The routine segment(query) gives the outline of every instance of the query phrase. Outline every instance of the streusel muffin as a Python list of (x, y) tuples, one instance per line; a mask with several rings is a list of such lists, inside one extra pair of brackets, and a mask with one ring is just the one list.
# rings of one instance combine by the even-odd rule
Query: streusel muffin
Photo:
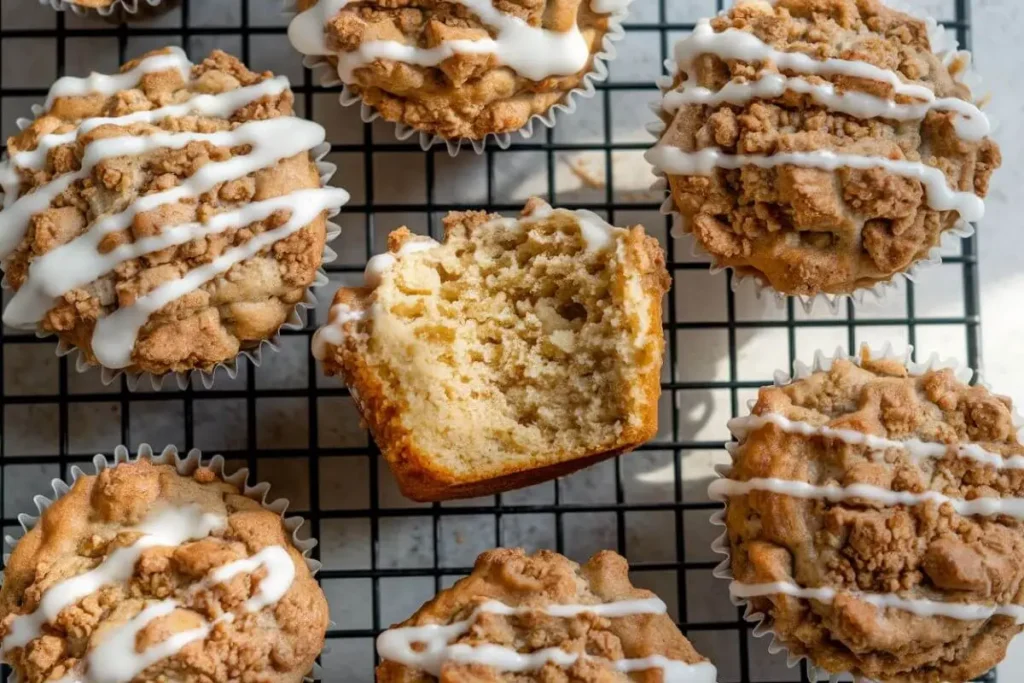
[(821, 359), (815, 368), (789, 383), (761, 389), (751, 415), (729, 424), (739, 443), (730, 447), (733, 461), (727, 478), (711, 483), (711, 497), (726, 500), (724, 546), (731, 553), (731, 594), (736, 601), (749, 601), (753, 612), (762, 614), (779, 643), (829, 673), (845, 672), (888, 683), (960, 683), (978, 677), (999, 662), (1024, 619), (1024, 453), (1010, 399), (965, 383), (971, 373), (914, 364), (890, 357), (873, 357), (865, 351), (860, 359)]
[(266, 509), (210, 469), (202, 467), (185, 477), (172, 466), (138, 459), (105, 469), (97, 476), (80, 476), (71, 489), (43, 511), (41, 519), (19, 540), (7, 564), (0, 599), (0, 649), (21, 682), (57, 681), (140, 683), (144, 681), (205, 681), (216, 683), (245, 680), (300, 683), (323, 646), (329, 616), (326, 600), (279, 514)]
[(321, 264), (327, 232), (327, 216), (348, 199), (344, 190), (322, 187), (325, 169), (316, 160), (326, 134), (320, 125), (294, 117), (288, 79), (252, 72), (230, 55), (217, 51), (199, 65), (192, 65), (180, 48), (166, 48), (126, 64), (119, 75), (57, 80), (36, 119), (8, 142), (9, 159), (0, 170), (5, 196), (0, 219), (0, 252), (7, 285), (16, 290), (2, 317), (7, 325), (57, 334), (65, 348), (78, 349), (87, 363), (130, 373), (208, 372), (271, 339), (306, 299)]
[(667, 179), (673, 207), (683, 216), (683, 227), (715, 261), (788, 295), (846, 294), (886, 282), (923, 260), (937, 259), (942, 234), (982, 217), (991, 172), (1000, 165), (999, 148), (989, 137), (989, 124), (968, 87), (958, 79), (967, 66), (968, 54), (934, 54), (927, 23), (872, 0), (740, 0), (728, 13), (702, 22), (674, 48), (678, 71), (662, 105), (663, 134), (647, 158)]
[(391, 234), (388, 253), (373, 258), (367, 267), (365, 288), (341, 288), (335, 298), (329, 322), (314, 338), (314, 353), (329, 375), (340, 374), (352, 389), (355, 401), (406, 495), (417, 500), (440, 500), (499, 492), (556, 477), (635, 448), (656, 434), (663, 347), (661, 301), (670, 283), (660, 245), (640, 228), (613, 228), (591, 212), (559, 210), (531, 199), (519, 220), (479, 212), (453, 213), (446, 218), (444, 244), (400, 230)]
[(417, 0), (381, 1), (297, 0), (298, 15), (292, 22), (288, 33), (295, 48), (316, 61), (326, 60), (349, 92), (388, 120), (408, 126), (413, 130), (448, 140), (484, 140), (487, 135), (513, 132), (524, 128), (533, 119), (568, 101), (573, 91), (590, 87), (588, 81), (606, 77), (607, 44), (621, 36), (620, 21), (630, 0)]
[(434, 598), (407, 620), (380, 635), (376, 644), (382, 661), (377, 670), (377, 683), (429, 683), (437, 681), (488, 681), (508, 683), (563, 681), (625, 683), (641, 680), (662, 680), (677, 683), (716, 683), (716, 669), (695, 650), (666, 613), (666, 605), (651, 592), (633, 587), (629, 579), (627, 560), (611, 551), (602, 551), (581, 566), (556, 553), (544, 550), (528, 556), (522, 549), (495, 549), (480, 555), (471, 574)]

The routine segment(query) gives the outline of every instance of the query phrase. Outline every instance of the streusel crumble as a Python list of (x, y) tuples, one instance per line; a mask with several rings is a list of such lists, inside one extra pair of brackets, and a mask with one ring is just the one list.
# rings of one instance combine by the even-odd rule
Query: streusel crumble
[(126, 64), (119, 75), (59, 79), (36, 119), (8, 143), (10, 159), (3, 167), (4, 209), (0, 214), (0, 253), (8, 285), (16, 290), (3, 315), (8, 325), (54, 333), (91, 363), (111, 369), (158, 374), (211, 369), (273, 337), (305, 296), (320, 267), (326, 236), (326, 215), (348, 198), (342, 190), (323, 187), (314, 152), (325, 140), (322, 126), (294, 117), (288, 79), (251, 72), (235, 58), (219, 51), (193, 66), (179, 48), (167, 48)]
[(483, 140), (489, 133), (515, 132), (584, 85), (585, 76), (595, 70), (595, 57), (603, 51), (604, 38), (615, 26), (631, 0), (354, 0), (298, 0), (299, 13), (288, 31), (294, 47), (304, 54), (327, 59), (347, 88), (387, 119), (442, 138)]
[(177, 681), (183, 683), (227, 683), (232, 680), (300, 683), (322, 648), (329, 618), (326, 600), (279, 515), (264, 508), (208, 469), (200, 468), (187, 478), (171, 467), (140, 460), (79, 478), (72, 488), (44, 511), (41, 520), (18, 542), (6, 568), (0, 600), (0, 649), (22, 682), (39, 683), (46, 681)]
[(738, 440), (728, 478), (711, 483), (711, 496), (727, 500), (725, 516), (734, 598), (749, 599), (785, 647), (831, 673), (845, 672), (889, 683), (959, 683), (972, 680), (999, 663), (1024, 620), (1024, 454), (1010, 400), (963, 381), (967, 378), (954, 370), (924, 367), (866, 354), (858, 361), (839, 359), (785, 385), (762, 389), (750, 416), (734, 420), (729, 426)]
[(688, 230), (717, 263), (754, 277), (781, 293), (797, 295), (844, 294), (885, 282), (931, 256), (942, 235), (962, 221), (980, 220), (990, 176), (1000, 163), (999, 149), (988, 136), (990, 124), (959, 77), (966, 66), (964, 54), (945, 59), (933, 52), (927, 23), (891, 9), (878, 0), (742, 0), (726, 14), (702, 22), (674, 48), (678, 72), (663, 101), (664, 133), (647, 157), (667, 178), (672, 201)]
[(678, 683), (716, 683), (716, 669), (698, 653), (668, 617), (666, 605), (653, 594), (630, 584), (627, 561), (612, 551), (601, 551), (581, 566), (552, 551), (540, 551), (530, 556), (520, 549), (500, 549), (485, 552), (478, 558), (472, 573), (427, 603), (409, 619), (380, 635), (377, 643), (382, 662), (377, 671), (378, 683), (450, 681), (492, 681), (496, 683), (628, 683), (639, 680), (672, 681)]

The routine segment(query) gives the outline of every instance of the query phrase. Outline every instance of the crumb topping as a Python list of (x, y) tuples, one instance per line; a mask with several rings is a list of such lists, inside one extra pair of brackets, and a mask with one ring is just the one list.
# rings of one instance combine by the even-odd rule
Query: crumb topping
[(612, 668), (606, 660), (637, 659), (657, 655), (695, 665), (703, 660), (666, 614), (637, 614), (612, 618), (585, 613), (569, 618), (552, 617), (540, 611), (547, 606), (563, 604), (598, 604), (655, 597), (650, 592), (633, 587), (628, 578), (627, 560), (608, 550), (597, 554), (581, 566), (551, 551), (540, 551), (530, 556), (520, 549), (499, 549), (486, 552), (478, 558), (471, 574), (440, 594), (397, 627), (448, 624), (466, 619), (484, 601), (497, 601), (512, 607), (534, 607), (538, 610), (515, 616), (482, 613), (468, 632), (452, 640), (450, 644), (497, 645), (525, 653), (556, 647), (571, 653), (587, 654), (565, 669), (551, 662), (536, 671), (512, 673), (479, 664), (445, 663), (438, 678), (385, 659), (377, 669), (379, 683), (450, 681), (491, 681), (498, 683), (627, 683), (636, 679)]
[[(746, 434), (736, 452), (730, 479), (774, 478), (845, 487), (861, 484), (907, 493), (937, 492), (955, 499), (974, 500), (983, 497), (1024, 497), (1024, 470), (984, 464), (959, 452), (966, 444), (1004, 459), (1024, 454), (1013, 420), (1010, 400), (979, 386), (965, 385), (948, 368), (911, 376), (901, 361), (864, 359), (860, 365), (840, 359), (830, 368), (784, 386), (761, 389), (753, 416), (777, 415), (813, 426), (847, 430), (903, 442), (914, 440), (948, 445), (945, 456), (916, 458), (909, 448), (871, 448), (839, 438), (795, 433), (769, 423)], [(825, 587), (979, 605), (1024, 604), (1024, 522), (1008, 515), (962, 516), (948, 504), (884, 505), (875, 500), (854, 498), (836, 502), (756, 491), (728, 499), (726, 519), (736, 580), (746, 583), (792, 582), (807, 587)], [(753, 599), (754, 606), (769, 613), (776, 633), (792, 652), (807, 655), (832, 671), (852, 671), (866, 677), (900, 683), (936, 683), (949, 680), (969, 680), (987, 671), (1003, 657), (1007, 642), (1022, 628), (1005, 616), (971, 620), (920, 616), (896, 609), (882, 610), (842, 591), (832, 604), (779, 596)]]
[[(926, 256), (958, 219), (957, 211), (933, 209), (923, 183), (882, 168), (824, 170), (788, 163), (767, 169), (748, 165), (736, 170), (717, 169), (709, 175), (669, 174), (672, 198), (698, 242), (720, 263), (756, 277), (784, 294), (846, 293), (886, 281)], [(967, 140), (957, 132), (955, 111), (932, 107), (918, 117), (857, 116), (825, 104), (810, 94), (787, 88), (782, 95), (709, 105), (687, 104), (664, 116), (667, 127), (661, 144), (691, 152), (716, 147), (728, 154), (766, 155), (827, 150), (842, 154), (921, 163), (941, 171), (950, 189), (986, 196), (992, 172), (1001, 164), (999, 149), (991, 139)], [(965, 65), (956, 59), (946, 65), (931, 49), (926, 23), (871, 0), (746, 0), (709, 22), (715, 33), (731, 30), (749, 33), (778, 51), (808, 55), (816, 60), (851, 60), (894, 72), (904, 84), (922, 85), (938, 97), (974, 101), (969, 88), (955, 78)], [(676, 88), (704, 87), (716, 93), (728, 84), (746, 84), (777, 75), (802, 78), (812, 87), (830, 86), (839, 97), (863, 95), (907, 106), (923, 102), (878, 79), (839, 74), (808, 74), (798, 69), (780, 69), (770, 61), (750, 62), (704, 54), (695, 59), (693, 78), (684, 82), (677, 76)]]
[[(322, 217), (155, 312), (141, 329), (131, 357), (131, 370), (160, 374), (171, 371), (208, 370), (273, 336), (303, 297), (320, 264), (325, 238), (325, 221)], [(236, 159), (252, 152), (249, 146), (228, 147), (197, 140), (179, 149), (161, 148), (141, 154), (108, 157), (95, 164), (86, 178), (74, 182), (47, 207), (31, 216), (26, 234), (5, 264), (6, 278), (16, 291), (25, 283), (34, 260), (86, 233), (99, 220), (130, 208), (139, 198), (176, 188), (209, 164)], [(39, 324), (42, 330), (56, 333), (63, 341), (82, 350), (90, 363), (98, 364), (90, 342), (98, 321), (164, 284), (212, 262), (232, 248), (285, 223), (290, 213), (280, 210), (268, 218), (129, 259), (86, 286), (74, 288), (58, 298)], [(190, 81), (173, 69), (144, 74), (138, 86), (106, 96), (100, 93), (55, 98), (51, 108), (7, 144), (11, 155), (36, 149), (43, 136), (73, 132), (86, 118), (123, 116), (178, 104), (202, 95), (218, 95), (269, 81), (273, 74), (251, 72), (234, 57), (218, 51), (192, 69)], [(312, 155), (304, 152), (242, 177), (220, 183), (201, 195), (138, 213), (126, 229), (106, 234), (97, 250), (103, 255), (187, 223), (205, 223), (215, 216), (259, 201), (322, 185)], [(288, 89), (246, 104), (227, 117), (188, 114), (151, 122), (104, 123), (49, 151), (41, 168), (19, 168), (22, 195), (37, 189), (64, 175), (79, 171), (89, 144), (103, 139), (189, 133), (209, 134), (235, 130), (244, 123), (293, 115), (292, 94)], [(127, 72), (142, 60), (124, 65)]]
[[(458, 53), (433, 66), (422, 66), (380, 57), (354, 71), (354, 81), (347, 86), (389, 121), (406, 124), (418, 130), (450, 139), (483, 139), (490, 133), (514, 132), (524, 127), (533, 115), (543, 114), (583, 83), (584, 76), (593, 69), (593, 61), (610, 26), (610, 17), (592, 11), (589, 0), (495, 0), (492, 5), (500, 12), (516, 18), (533, 27), (563, 32), (577, 26), (592, 57), (579, 73), (532, 80), (501, 64), (493, 53)], [(370, 41), (390, 41), (430, 49), (452, 40), (476, 41), (496, 37), (495, 30), (464, 5), (446, 0), (366, 0), (346, 4), (325, 26), (328, 46), (336, 52), (351, 53)], [(318, 0), (299, 0), (300, 11), (317, 5)], [(332, 54), (328, 59), (337, 68), (339, 58)]]
[[(326, 600), (279, 518), (205, 468), (189, 477), (178, 475), (172, 467), (141, 461), (80, 478), (73, 488), (45, 511), (40, 522), (19, 541), (7, 566), (0, 602), (0, 637), (9, 638), (14, 620), (39, 609), (42, 598), (60, 583), (98, 567), (116, 551), (135, 544), (142, 535), (134, 528), (156, 509), (193, 505), (227, 520), (223, 527), (208, 536), (174, 546), (152, 546), (142, 551), (128, 580), (103, 586), (64, 609), (25, 646), (6, 651), (6, 659), (25, 683), (54, 681), (81, 671), (90, 653), (159, 601), (176, 600), (178, 608), (149, 622), (135, 635), (135, 653), (142, 653), (175, 635), (213, 623), (212, 632), (149, 666), (132, 680), (171, 680), (186, 683), (222, 683), (245, 680), (291, 683), (301, 682), (323, 645), (328, 619)], [(215, 568), (248, 558), (273, 545), (285, 549), (294, 566), (295, 578), (282, 598), (260, 611), (248, 612), (242, 606), (259, 592), (268, 574), (265, 566), (213, 584), (208, 578)], [(235, 614), (234, 620), (216, 620), (229, 612)]]

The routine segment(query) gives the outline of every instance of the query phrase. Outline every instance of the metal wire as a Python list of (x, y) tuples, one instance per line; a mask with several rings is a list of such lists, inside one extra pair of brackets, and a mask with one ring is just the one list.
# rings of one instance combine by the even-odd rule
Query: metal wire
[[(223, 451), (225, 457), (247, 463), (253, 473), (266, 458), (284, 459), (308, 470), (309, 509), (299, 511), (309, 519), (313, 536), (320, 537), (322, 520), (365, 519), (370, 525), (371, 549), (368, 569), (323, 569), (319, 580), (367, 579), (372, 582), (372, 622), (369, 628), (334, 627), (329, 633), (329, 647), (351, 639), (369, 639), (381, 631), (381, 580), (396, 578), (430, 577), (436, 589), (472, 568), (440, 565), (441, 517), (484, 515), (494, 517), (494, 545), (502, 545), (502, 518), (519, 515), (545, 514), (554, 516), (556, 550), (566, 550), (565, 515), (575, 513), (614, 514), (616, 549), (628, 557), (626, 521), (627, 513), (671, 513), (677, 543), (672, 561), (632, 563), (635, 572), (674, 572), (681, 628), (687, 633), (736, 634), (739, 682), (766, 681), (751, 668), (751, 627), (738, 611), (733, 619), (709, 621), (688, 620), (687, 572), (710, 571), (717, 562), (686, 558), (684, 514), (692, 511), (711, 512), (717, 504), (685, 499), (682, 483), (688, 452), (721, 448), (721, 442), (682, 438), (680, 419), (681, 393), (690, 390), (728, 391), (732, 415), (740, 414), (740, 392), (768, 383), (739, 378), (737, 334), (746, 330), (785, 329), (790, 363), (796, 359), (797, 331), (816, 328), (845, 329), (848, 349), (854, 351), (858, 330), (869, 327), (904, 327), (912, 345), (923, 326), (957, 326), (965, 336), (966, 360), (973, 368), (979, 365), (979, 310), (975, 240), (965, 239), (961, 255), (945, 259), (962, 270), (964, 306), (963, 316), (923, 317), (916, 314), (914, 285), (906, 287), (906, 317), (863, 319), (847, 304), (845, 320), (801, 318), (790, 301), (783, 320), (737, 320), (736, 294), (727, 286), (724, 321), (680, 321), (677, 314), (675, 288), (671, 294), (664, 328), (668, 338), (667, 361), (674, 370), (681, 358), (677, 331), (723, 330), (728, 342), (728, 381), (664, 381), (663, 390), (672, 394), (671, 439), (648, 444), (640, 450), (670, 452), (674, 478), (673, 501), (638, 504), (627, 500), (620, 461), (615, 463), (614, 503), (566, 503), (562, 485), (556, 484), (551, 504), (508, 504), (498, 495), (491, 504), (405, 508), (382, 507), (377, 483), (380, 465), (375, 447), (365, 448), (321, 448), (317, 402), (319, 398), (349, 395), (341, 386), (318, 387), (314, 361), (309, 357), (305, 388), (258, 389), (252, 367), (246, 374), (245, 387), (201, 394), (203, 400), (244, 400), (247, 422), (245, 448)], [(495, 159), (508, 152), (489, 146), (486, 152), (486, 199), (478, 204), (435, 201), (437, 181), (436, 158), (444, 149), (422, 152), (417, 144), (379, 143), (370, 124), (363, 124), (363, 143), (333, 144), (332, 151), (361, 155), (366, 201), (345, 207), (344, 212), (365, 218), (366, 259), (379, 251), (375, 227), (379, 215), (385, 227), (393, 227), (388, 214), (421, 213), (430, 225), (449, 210), (519, 211), (521, 205), (495, 202)], [(150, 391), (130, 392), (122, 379), (119, 392), (70, 393), (68, 359), (61, 359), (56, 394), (8, 395), (4, 379), (5, 352), (11, 345), (54, 344), (53, 340), (0, 331), (0, 436), (10, 407), (57, 405), (59, 436), (57, 452), (28, 456), (7, 454), (5, 438), (0, 438), (0, 502), (5, 527), (17, 527), (17, 519), (5, 509), (8, 466), (57, 464), (63, 477), (70, 463), (88, 459), (93, 454), (70, 451), (69, 410), (76, 405), (116, 401), (120, 407), (120, 442), (130, 444), (131, 407), (154, 401), (181, 400), (184, 448), (203, 447), (195, 438), (196, 393), (191, 388), (175, 395)], [(163, 38), (190, 48), (193, 39), (214, 36), (238, 38), (243, 60), (249, 63), (252, 37), (273, 36), (286, 40), (283, 26), (253, 25), (249, 0), (241, 0), (240, 26), (194, 26), (190, 17), (203, 0), (184, 0), (178, 26), (148, 24), (83, 26), (60, 15), (52, 29), (0, 28), (0, 40), (23, 38), (55, 40), (57, 73), (65, 74), (67, 40), (77, 38), (116, 37), (120, 61), (124, 63), (129, 37)], [(534, 151), (546, 156), (548, 197), (556, 199), (555, 172), (557, 152), (603, 152), (607, 173), (603, 200), (568, 206), (603, 212), (613, 224), (619, 212), (658, 210), (658, 200), (624, 201), (616, 197), (612, 175), (612, 152), (646, 149), (647, 143), (613, 141), (614, 92), (649, 93), (656, 89), (654, 81), (612, 82), (598, 85), (598, 100), (584, 105), (604, 108), (604, 140), (596, 143), (560, 143), (550, 130), (510, 151)], [(416, 204), (391, 204), (375, 202), (374, 153), (380, 151), (425, 157), (426, 202)], [(382, 521), (407, 517), (430, 518), (433, 565), (428, 567), (380, 567), (378, 557)], [(265, 449), (257, 444), (257, 400), (269, 398), (307, 399), (309, 447)], [(363, 461), (370, 475), (366, 509), (347, 510), (322, 509), (319, 487), (321, 460), (327, 456)], [(658, 42), (663, 62), (677, 33), (693, 28), (691, 24), (670, 21), (669, 8), (676, 0), (642, 0), (636, 4), (657, 3), (657, 20), (627, 23), (627, 33), (649, 35)], [(961, 45), (970, 46), (970, 0), (955, 0), (955, 18), (943, 24), (955, 31)], [(308, 117), (314, 114), (314, 94), (332, 91), (315, 85), (307, 70), (301, 82), (292, 85)], [(14, 97), (45, 98), (48, 83), (36, 87), (10, 86), (0, 82), (0, 101)], [(673, 275), (708, 269), (706, 263), (678, 262), (670, 248), (668, 266)], [(311, 310), (305, 329), (284, 334), (309, 337), (319, 321)], [(329, 273), (361, 273), (362, 264), (330, 265)], [(786, 680), (808, 681), (805, 665)], [(345, 672), (328, 671), (328, 680), (347, 680)], [(980, 680), (995, 683), (994, 672)], [(0, 54), (0, 74), (2, 70), (6, 52)]]

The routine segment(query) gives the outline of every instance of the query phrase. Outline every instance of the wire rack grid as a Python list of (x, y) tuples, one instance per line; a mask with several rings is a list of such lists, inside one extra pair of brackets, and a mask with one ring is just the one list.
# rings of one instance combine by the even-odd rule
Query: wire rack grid
[[(552, 547), (580, 561), (601, 547), (613, 547), (630, 559), (636, 583), (661, 593), (684, 632), (719, 666), (722, 682), (808, 681), (805, 667), (788, 669), (781, 656), (771, 656), (710, 574), (718, 560), (708, 548), (716, 532), (707, 521), (717, 505), (705, 497), (714, 464), (724, 461), (725, 422), (780, 368), (820, 347), (855, 349), (859, 343), (890, 341), (957, 356), (978, 367), (979, 308), (974, 238), (947, 249), (945, 263), (917, 284), (903, 284), (876, 309), (803, 312), (790, 301), (783, 308), (757, 299), (749, 288), (733, 288), (729, 273), (712, 274), (681, 240), (673, 242), (641, 153), (652, 143), (642, 133), (670, 45), (700, 17), (722, 9), (723, 0), (636, 0), (609, 81), (556, 127), (502, 150), (490, 146), (482, 157), (464, 152), (453, 161), (440, 146), (423, 153), (417, 144), (398, 142), (386, 123), (363, 124), (354, 110), (338, 107), (336, 91), (319, 87), (288, 46), (278, 0), (188, 0), (158, 20), (117, 26), (48, 9), (31, 0), (0, 2), (0, 116), (5, 137), (59, 75), (113, 70), (132, 56), (169, 44), (184, 45), (195, 62), (216, 46), (235, 53), (252, 66), (291, 75), (299, 112), (326, 125), (340, 171), (334, 182), (352, 191), (353, 200), (339, 217), (344, 234), (334, 243), (342, 258), (327, 267), (333, 285), (357, 281), (368, 258), (384, 248), (386, 233), (402, 224), (437, 235), (445, 211), (475, 209), (516, 212), (529, 194), (541, 194), (557, 205), (595, 210), (617, 224), (642, 223), (665, 244), (674, 281), (663, 324), (667, 340), (660, 434), (637, 452), (563, 480), (500, 496), (448, 504), (414, 505), (401, 498), (343, 387), (320, 374), (309, 354), (309, 337), (326, 312), (326, 301), (310, 313), (306, 329), (284, 333), (280, 352), (265, 354), (262, 368), (244, 367), (236, 381), (220, 376), (212, 390), (129, 391), (124, 381), (108, 387), (53, 355), (54, 341), (8, 329), (0, 331), (0, 504), (6, 531), (17, 528), (17, 514), (31, 509), (32, 494), (47, 492), (49, 480), (119, 443), (165, 445), (219, 452), (274, 485), (309, 522), (309, 533), (322, 540), (315, 554), (325, 565), (319, 577), (332, 604), (332, 627), (323, 661), (324, 681), (373, 681), (373, 636), (468, 571), (477, 552), (492, 546)], [(969, 45), (969, 0), (920, 0), (962, 44)]]

